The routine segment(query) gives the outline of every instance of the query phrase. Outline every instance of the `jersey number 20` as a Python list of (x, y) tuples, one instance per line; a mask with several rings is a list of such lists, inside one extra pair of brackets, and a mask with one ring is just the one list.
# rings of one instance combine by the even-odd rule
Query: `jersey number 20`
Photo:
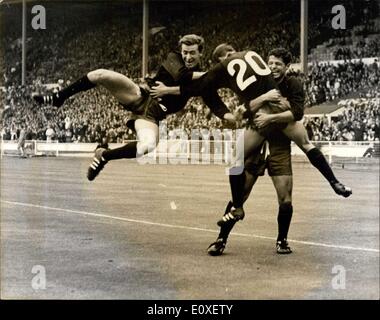
[[(245, 54), (244, 59), (234, 59), (229, 62), (227, 66), (228, 73), (233, 77), (237, 71), (236, 81), (237, 85), (242, 92), (250, 85), (256, 81), (257, 79), (255, 75), (245, 78), (245, 74), (249, 66), (257, 75), (264, 76), (268, 75), (272, 72), (267, 65), (258, 54), (252, 51), (249, 51)], [(238, 65), (238, 72), (235, 68), (235, 65)]]

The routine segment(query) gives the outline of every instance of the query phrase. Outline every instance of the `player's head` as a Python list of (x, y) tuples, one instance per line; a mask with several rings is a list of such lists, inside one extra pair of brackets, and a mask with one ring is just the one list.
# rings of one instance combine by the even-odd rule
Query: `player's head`
[(212, 54), (212, 58), (214, 62), (218, 62), (217, 63), (222, 61), (229, 57), (230, 55), (236, 52), (236, 51), (231, 45), (226, 43), (222, 43), (215, 48)]
[(271, 50), (268, 55), (268, 65), (272, 72), (274, 78), (277, 79), (281, 79), (285, 74), (289, 66), (292, 59), (292, 54), (287, 50), (283, 48), (276, 48), (272, 50)]
[(186, 67), (190, 69), (193, 69), (199, 66), (201, 62), (201, 59), (204, 46), (204, 41), (203, 37), (193, 34), (189, 34), (182, 37), (179, 41), (179, 45), (182, 57)]

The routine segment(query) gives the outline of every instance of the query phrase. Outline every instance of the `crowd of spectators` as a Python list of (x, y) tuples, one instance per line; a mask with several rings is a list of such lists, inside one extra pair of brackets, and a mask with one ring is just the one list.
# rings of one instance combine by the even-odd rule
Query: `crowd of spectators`
[(377, 37), (367, 42), (363, 40), (358, 41), (355, 45), (348, 46), (350, 45), (345, 45), (345, 42), (339, 44), (334, 51), (334, 60), (343, 60), (360, 59), (364, 57), (378, 57), (380, 50), (379, 45), (380, 39), (380, 35)]
[[(113, 97), (103, 90), (95, 90), (81, 94), (70, 100), (62, 107), (58, 109), (49, 107), (41, 108), (31, 108), (31, 88), (15, 88), (9, 93), (13, 100), (17, 100), (15, 108), (5, 108), (1, 133), (4, 140), (17, 140), (22, 123), (27, 125), (27, 140), (57, 140), (61, 142), (87, 142), (92, 143), (101, 141), (105, 136), (109, 142), (121, 142), (135, 139), (134, 132), (125, 125), (130, 114), (121, 107)], [(305, 117), (304, 121), (310, 138), (315, 141), (369, 141), (380, 140), (380, 96), (377, 89), (372, 89), (368, 94), (361, 98), (340, 100), (338, 104), (345, 108), (341, 115), (329, 121), (328, 117), (313, 118)], [(224, 125), (222, 121), (214, 115), (210, 111), (199, 98), (191, 98), (183, 111), (167, 117), (167, 127), (169, 132), (178, 129), (184, 130), (190, 137), (191, 129), (222, 129)], [(220, 94), (230, 110), (234, 110), (239, 104), (237, 97), (230, 90), (219, 90)], [(14, 89), (18, 93), (12, 93)]]
[[(3, 117), (2, 129), (3, 139), (8, 140), (13, 140), (17, 138), (18, 134), (11, 134), (14, 132), (19, 132), (22, 124), (26, 124), (27, 128), (27, 140), (49, 140), (48, 138), (62, 142), (98, 142), (104, 137), (108, 138), (110, 142), (121, 142), (134, 138), (133, 131), (126, 127), (125, 123), (129, 115), (117, 102), (117, 101), (104, 90), (95, 90), (83, 94), (71, 100), (59, 109), (50, 107), (34, 107), (31, 98), (33, 91), (37, 88), (33, 87), (20, 88), (13, 88), (6, 99), (11, 104), (16, 103), (9, 100), (9, 96), (13, 101), (17, 94), (17, 101), (15, 107), (10, 107), (6, 106)], [(18, 91), (14, 95), (13, 91)]]
[[(37, 86), (12, 88), (3, 99), (8, 102), (2, 116), (2, 136), (4, 140), (17, 140), (22, 124), (26, 124), (27, 140), (57, 140), (61, 142), (86, 142), (91, 143), (98, 142), (105, 138), (112, 143), (135, 139), (135, 133), (125, 125), (131, 114), (127, 111), (105, 90), (99, 89), (84, 93), (72, 98), (59, 108), (34, 106), (31, 97)], [(200, 98), (191, 98), (183, 111), (166, 117), (168, 130), (183, 129), (189, 136), (191, 129), (196, 128), (219, 129), (223, 128), (222, 120), (213, 115)], [(239, 104), (237, 97), (229, 90), (223, 89), (219, 91), (230, 110), (234, 110)]]
[(305, 118), (304, 123), (310, 139), (314, 141), (380, 141), (380, 94), (374, 91), (367, 94), (367, 97), (341, 100), (338, 105), (343, 106), (343, 111), (338, 117), (334, 117), (329, 120), (327, 116), (312, 118)]
[[(57, 1), (45, 4), (47, 13), (47, 30), (35, 30), (27, 23), (27, 45), (26, 82), (31, 83), (37, 79), (44, 83), (56, 83), (59, 79), (73, 81), (87, 71), (101, 67), (115, 70), (134, 78), (141, 76), (142, 66), (141, 60), (142, 52), (141, 38), (142, 16), (142, 8), (141, 3), (126, 2), (122, 3), (104, 4), (97, 2), (87, 2), (81, 5), (69, 6)], [(197, 2), (172, 2), (170, 6), (155, 2), (150, 3), (149, 71), (154, 72), (168, 51), (176, 47), (179, 37), (187, 33), (194, 33), (202, 35), (206, 42), (204, 54), (204, 68), (209, 69), (211, 62), (211, 53), (218, 43), (229, 42), (240, 50), (253, 49), (265, 58), (271, 48), (280, 46), (288, 48), (294, 54), (294, 62), (299, 62), (299, 0), (285, 2), (277, 2), (270, 4), (266, 1), (257, 1), (255, 5), (249, 6), (245, 3), (201, 1)], [(3, 7), (4, 12), (0, 19), (9, 31), (5, 33), (0, 28), (0, 44), (3, 49), (4, 59), (0, 59), (0, 72), (4, 75), (4, 79), (0, 79), (0, 85), (19, 85), (21, 73), (21, 28), (11, 28), (15, 25), (21, 25), (20, 9), (15, 6)], [(320, 33), (312, 22), (309, 29), (309, 37), (314, 38)]]
[[(53, 139), (62, 142), (95, 142), (106, 136), (110, 142), (120, 142), (134, 138), (134, 133), (124, 125), (129, 115), (106, 91), (97, 89), (76, 96), (59, 108), (32, 108), (31, 93), (45, 91), (41, 83), (59, 83), (64, 86), (91, 70), (101, 67), (115, 70), (137, 80), (141, 75), (141, 43), (142, 7), (137, 4), (119, 7), (117, 3), (113, 5), (87, 3), (81, 6), (66, 6), (62, 3), (54, 2), (46, 5), (51, 6), (47, 20), (48, 28), (42, 32), (28, 27), (26, 82), (33, 85), (21, 87), (19, 83), (21, 71), (21, 48), (20, 35), (17, 28), (8, 28), (9, 32), (1, 35), (2, 53), (5, 59), (0, 59), (0, 71), (4, 76), (0, 83), (4, 88), (0, 93), (0, 100), (4, 102), (5, 108), (1, 130), (3, 138), (16, 139), (22, 123), (27, 125), (27, 139), (49, 140)], [(171, 11), (152, 2), (151, 13), (151, 26), (161, 26), (150, 30), (149, 69), (154, 72), (166, 54), (176, 46), (179, 36), (188, 33), (196, 33), (205, 36), (204, 69), (211, 67), (211, 52), (216, 45), (222, 42), (230, 42), (239, 49), (252, 48), (264, 57), (272, 47), (282, 46), (288, 48), (294, 55), (294, 62), (298, 62), (299, 42), (299, 1), (290, 1), (285, 4), (278, 2), (275, 7), (259, 1), (257, 8), (234, 4), (220, 6), (210, 14), (210, 6), (204, 3), (195, 9), (195, 3), (183, 3), (173, 4)], [(368, 65), (360, 62), (347, 61), (339, 65), (316, 63), (310, 68), (308, 77), (298, 74), (304, 81), (307, 94), (307, 106), (338, 99), (356, 90), (378, 89), (379, 64)], [(204, 105), (200, 99), (193, 98), (182, 112), (168, 117), (168, 129), (181, 128), (188, 131), (192, 128), (221, 128), (223, 124)], [(222, 90), (221, 95), (229, 108), (233, 109), (240, 103), (229, 90)], [(371, 43), (353, 55), (379, 54), (378, 43)], [(11, 25), (18, 24), (18, 11), (11, 6), (10, 11), (3, 23)], [(309, 37), (314, 40), (320, 36), (319, 24), (310, 23)], [(338, 139), (336, 135), (330, 134), (330, 140)]]
[(328, 63), (321, 63), (315, 62), (309, 69), (308, 76), (305, 80), (305, 87), (309, 101), (309, 106), (322, 103), (328, 101), (333, 101), (354, 92), (366, 91), (372, 89), (379, 89), (380, 69), (379, 63), (376, 58), (372, 64), (366, 64), (361, 60), (354, 60), (336, 64)]

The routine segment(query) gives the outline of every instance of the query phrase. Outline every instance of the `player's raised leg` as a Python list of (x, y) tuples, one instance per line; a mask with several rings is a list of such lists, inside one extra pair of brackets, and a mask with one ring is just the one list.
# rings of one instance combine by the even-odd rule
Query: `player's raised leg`
[(159, 132), (158, 125), (154, 122), (143, 119), (135, 119), (135, 128), (138, 142), (131, 142), (121, 147), (110, 150), (105, 148), (100, 145), (95, 152), (95, 155), (91, 164), (88, 170), (87, 176), (90, 181), (94, 180), (107, 163), (108, 161), (129, 158), (138, 158), (145, 154), (154, 150), (158, 143), (159, 137)]
[(141, 98), (140, 89), (131, 79), (119, 73), (110, 70), (102, 69), (98, 69), (90, 72), (67, 87), (51, 95), (36, 95), (32, 98), (39, 104), (50, 104), (59, 107), (69, 98), (77, 93), (89, 90), (99, 85), (105, 88), (121, 103), (126, 105), (137, 102)]
[(289, 123), (287, 127), (283, 131), (290, 139), (294, 141), (297, 145), (307, 156), (311, 164), (318, 169), (330, 184), (333, 189), (338, 195), (342, 195), (343, 197), (347, 197), (352, 194), (352, 190), (338, 181), (326, 159), (319, 149), (314, 146), (309, 140), (306, 129), (300, 121), (296, 122)]

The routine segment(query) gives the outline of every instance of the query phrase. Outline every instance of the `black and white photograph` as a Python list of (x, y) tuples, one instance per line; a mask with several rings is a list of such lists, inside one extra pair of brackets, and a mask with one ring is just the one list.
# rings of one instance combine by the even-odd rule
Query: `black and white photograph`
[[(281, 300), (380, 300), (379, 280), (380, 38), (380, 0), (218, 0), (67, 0), (0, 0), (1, 230), (1, 300), (120, 300), (151, 301), (140, 310), (141, 319), (169, 319), (210, 315), (217, 319), (236, 315), (238, 301)], [(188, 301), (183, 305), (173, 302)]]

